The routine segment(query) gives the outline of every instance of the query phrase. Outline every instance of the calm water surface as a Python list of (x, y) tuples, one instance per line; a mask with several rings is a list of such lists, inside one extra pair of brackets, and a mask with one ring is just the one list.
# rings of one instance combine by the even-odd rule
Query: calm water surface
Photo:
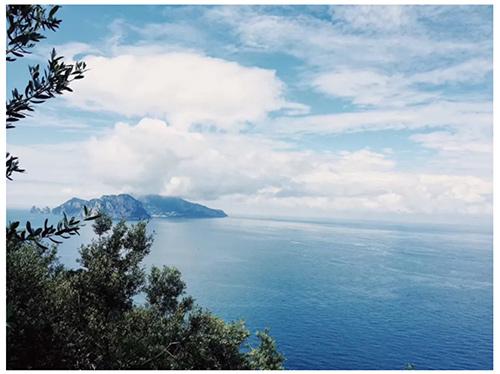
[[(229, 217), (222, 219), (200, 220), (179, 220), (153, 219), (148, 227), (155, 232), (155, 243), (145, 265), (174, 265), (181, 270), (189, 292), (201, 304), (227, 320), (245, 319), (251, 331), (269, 327), (287, 361), (287, 369), (402, 369), (411, 362), (419, 369), (492, 369), (492, 232), (449, 227), (406, 225), (300, 222)], [(70, 266), (76, 266), (77, 248), (93, 236), (87, 226), (80, 237), (66, 241), (59, 249), (61, 261)], [(8, 219), (31, 219), (34, 223), (43, 217), (16, 211), (8, 211)]]

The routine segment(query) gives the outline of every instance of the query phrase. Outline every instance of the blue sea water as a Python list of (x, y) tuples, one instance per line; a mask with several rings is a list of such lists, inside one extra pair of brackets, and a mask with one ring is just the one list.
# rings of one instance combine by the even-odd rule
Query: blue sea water
[[(192, 220), (152, 219), (148, 227), (155, 232), (155, 243), (144, 265), (173, 265), (181, 270), (189, 292), (202, 305), (227, 320), (244, 319), (252, 332), (268, 327), (286, 358), (286, 369), (403, 369), (408, 362), (420, 369), (493, 369), (493, 250), (491, 230), (482, 230), (464, 227), (342, 222), (299, 222), (295, 221), (229, 217), (224, 219)], [(64, 242), (59, 251), (61, 262), (75, 267), (79, 244), (88, 242), (93, 235), (87, 226), (81, 236)], [(43, 217), (18, 211), (8, 211), (8, 220), (27, 219), (40, 222)]]

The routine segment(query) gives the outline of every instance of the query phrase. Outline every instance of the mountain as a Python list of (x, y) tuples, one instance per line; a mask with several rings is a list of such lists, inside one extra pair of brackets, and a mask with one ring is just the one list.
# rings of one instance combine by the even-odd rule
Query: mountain
[(148, 195), (137, 198), (142, 202), (144, 207), (152, 217), (166, 217), (189, 218), (208, 218), (227, 217), (226, 213), (221, 210), (209, 208), (200, 204), (190, 202), (178, 197), (168, 197), (156, 195)]
[(187, 201), (177, 197), (167, 197), (156, 195), (149, 195), (141, 197), (137, 199), (127, 194), (122, 194), (118, 195), (104, 195), (100, 198), (88, 200), (73, 198), (60, 205), (51, 210), (53, 214), (59, 215), (63, 212), (70, 216), (78, 216), (82, 214), (84, 204), (89, 209), (93, 211), (103, 210), (107, 213), (114, 219), (140, 220), (152, 217), (199, 218), (207, 218), (226, 217), (227, 215), (221, 210), (212, 209), (205, 206)]
[(89, 201), (77, 198), (72, 198), (64, 203), (52, 209), (52, 214), (60, 215), (64, 212), (70, 216), (78, 216), (82, 213), (84, 204), (90, 209)]
[(118, 195), (104, 195), (100, 198), (88, 200), (73, 198), (52, 210), (52, 214), (62, 214), (64, 211), (67, 215), (74, 216), (81, 215), (84, 204), (89, 209), (95, 212), (102, 209), (114, 219), (119, 219), (140, 220), (150, 218), (150, 216), (139, 201), (127, 194), (122, 194)]

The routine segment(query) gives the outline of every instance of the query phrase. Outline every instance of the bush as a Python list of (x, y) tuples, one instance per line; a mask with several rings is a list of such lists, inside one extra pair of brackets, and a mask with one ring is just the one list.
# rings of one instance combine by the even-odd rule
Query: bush
[[(246, 342), (250, 335), (243, 322), (227, 323), (196, 305), (191, 297), (185, 295), (185, 285), (178, 270), (170, 267), (153, 267), (147, 276), (140, 263), (149, 252), (154, 239), (147, 234), (145, 222), (129, 226), (123, 222), (113, 225), (96, 225), (95, 230), (101, 234), (89, 244), (80, 249), (80, 267), (75, 270), (65, 268), (58, 261), (56, 247), (47, 250), (29, 242), (9, 242), (7, 250), (7, 300), (8, 304), (7, 365), (8, 369), (282, 369), (283, 356), (277, 352), (273, 339), (265, 332), (258, 334), (261, 344), (255, 348), (248, 347)], [(133, 298), (142, 292), (146, 293), (145, 305), (136, 305)]]

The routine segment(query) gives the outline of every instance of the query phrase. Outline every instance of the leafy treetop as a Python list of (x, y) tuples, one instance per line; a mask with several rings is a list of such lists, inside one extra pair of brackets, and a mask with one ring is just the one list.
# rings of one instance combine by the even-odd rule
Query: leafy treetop
[[(7, 249), (7, 301), (8, 305), (7, 354), (7, 368), (12, 369), (256, 369), (282, 369), (284, 358), (277, 350), (275, 343), (266, 330), (257, 334), (260, 343), (255, 347), (247, 343), (250, 333), (242, 321), (228, 323), (196, 305), (192, 297), (186, 296), (186, 286), (179, 271), (172, 267), (153, 267), (147, 275), (141, 264), (150, 250), (153, 238), (147, 233), (145, 221), (128, 227), (123, 221), (111, 226), (99, 226), (98, 237), (80, 249), (79, 268), (67, 269), (57, 261), (55, 248), (47, 251), (28, 242), (10, 242)], [(145, 302), (139, 305), (134, 302), (139, 297), (145, 297)]]
[[(66, 64), (63, 60), (63, 56), (58, 56), (54, 48), (45, 68), (42, 73), (39, 64), (29, 67), (30, 78), (25, 88), (21, 93), (16, 87), (12, 90), (10, 99), (6, 102), (6, 129), (13, 129), (16, 123), (24, 118), (34, 111), (34, 105), (40, 104), (66, 91), (73, 91), (69, 86), (72, 81), (83, 78), (86, 67), (85, 62), (77, 62), (73, 64)], [(13, 62), (29, 53), (35, 44), (46, 37), (39, 32), (46, 30), (56, 31), (62, 21), (55, 16), (60, 6), (54, 6), (49, 9), (39, 5), (7, 5), (6, 9), (7, 27), (7, 41), (6, 58), (7, 62)], [(21, 222), (11, 222), (6, 231), (7, 240), (24, 241), (32, 241), (43, 248), (47, 248), (42, 239), (47, 239), (55, 243), (61, 242), (55, 237), (65, 239), (72, 235), (78, 235), (81, 225), (80, 220), (73, 217), (68, 218), (64, 215), (63, 219), (55, 225), (48, 225), (48, 220), (45, 220), (44, 226), (39, 228), (33, 228), (30, 222), (26, 222), (25, 230), (17, 230)], [(21, 173), (26, 172), (20, 166), (18, 157), (6, 152), (6, 178), (12, 181), (14, 172)], [(92, 215), (85, 207), (83, 220), (94, 220), (98, 215)]]

